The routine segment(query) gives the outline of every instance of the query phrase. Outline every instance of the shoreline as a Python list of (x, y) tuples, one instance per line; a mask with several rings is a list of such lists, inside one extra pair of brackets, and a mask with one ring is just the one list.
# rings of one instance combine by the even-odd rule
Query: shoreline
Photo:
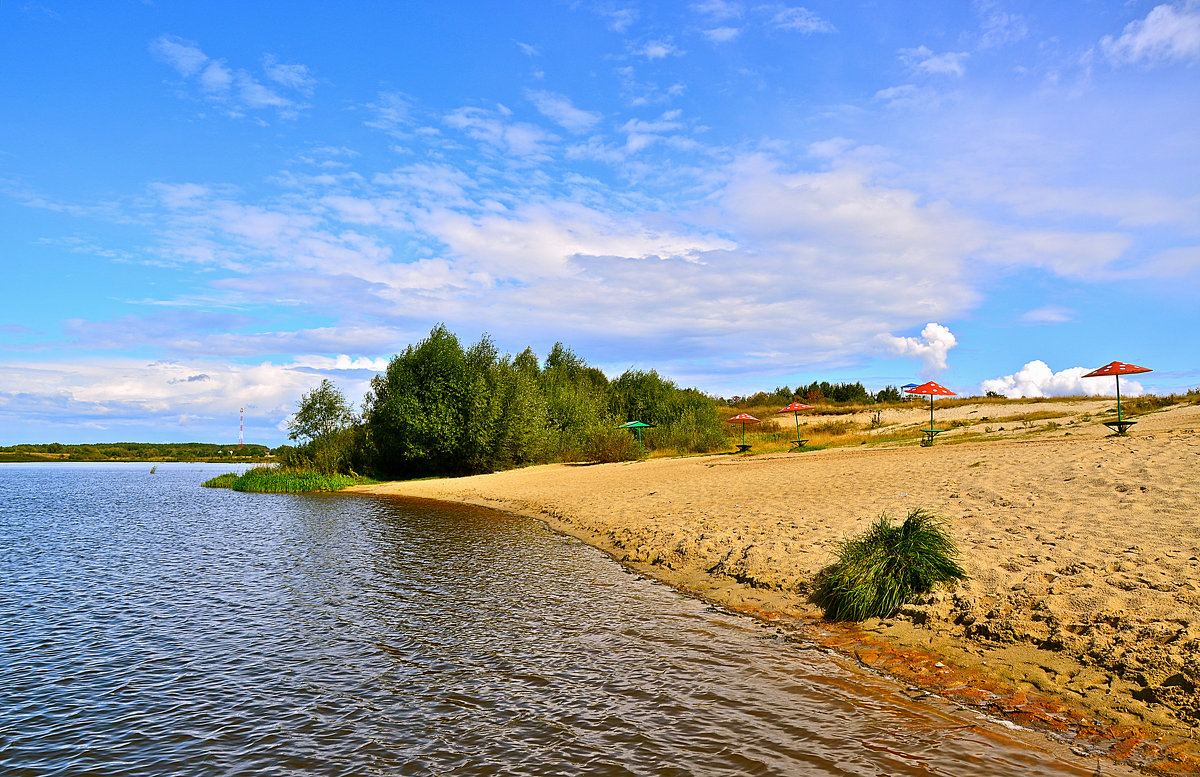
[[(1200, 405), (1187, 405), (1141, 417), (1135, 434), (1122, 439), (1095, 432), (1057, 437), (914, 447), (849, 448), (746, 456), (723, 455), (600, 465), (550, 465), (465, 478), (391, 483), (357, 487), (352, 492), (464, 502), (534, 517), (597, 548), (642, 574), (735, 611), (794, 622), (805, 636), (907, 682), (1063, 735), (1080, 747), (1168, 773), (1200, 773), (1200, 604)], [(873, 619), (857, 625), (827, 624), (809, 599), (816, 576), (831, 563), (836, 543), (860, 531), (882, 512), (898, 519), (915, 506), (931, 510), (946, 522), (960, 549), (969, 580), (926, 596), (887, 621)]]

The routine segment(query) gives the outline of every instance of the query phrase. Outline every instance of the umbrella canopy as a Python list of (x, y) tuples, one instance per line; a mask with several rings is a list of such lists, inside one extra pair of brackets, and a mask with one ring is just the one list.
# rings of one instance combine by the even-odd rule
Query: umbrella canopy
[(651, 427), (652, 425), (639, 421), (629, 421), (620, 425), (618, 428), (625, 428), (634, 430), (637, 437), (638, 442), (642, 443), (642, 429)]
[(1085, 378), (1094, 377), (1115, 376), (1131, 374), (1137, 374), (1152, 371), (1151, 369), (1117, 361), (1113, 361), (1106, 365), (1082, 376)]
[(812, 409), (812, 406), (798, 402), (794, 402), (778, 411), (778, 413), (785, 413), (790, 412), (794, 415), (796, 426), (796, 445), (798, 449), (803, 447), (805, 441), (800, 438), (800, 431), (798, 417), (798, 413), (803, 410)]
[[(1117, 361), (1113, 361), (1106, 365), (1082, 376), (1084, 378), (1113, 376), (1116, 381), (1117, 409), (1118, 415), (1116, 424), (1117, 434), (1124, 435), (1128, 426), (1133, 425), (1134, 422), (1124, 422), (1122, 417), (1119, 375), (1138, 374), (1152, 371), (1151, 369)], [(1112, 426), (1111, 422), (1107, 425)]]
[(919, 395), (928, 395), (932, 398), (934, 396), (956, 396), (957, 394), (935, 382), (930, 381), (911, 388), (905, 387), (904, 392)]
[(744, 412), (743, 412), (726, 420), (731, 423), (741, 423), (742, 427), (742, 445), (745, 446), (745, 427), (747, 423), (760, 423), (759, 419), (756, 418)]
[(933, 402), (935, 396), (956, 396), (956, 393), (932, 381), (910, 388), (903, 389), (907, 393), (918, 395), (928, 395), (930, 402), (930, 420), (929, 429), (925, 430), (927, 438), (922, 445), (932, 445), (934, 436), (941, 431), (934, 428)]

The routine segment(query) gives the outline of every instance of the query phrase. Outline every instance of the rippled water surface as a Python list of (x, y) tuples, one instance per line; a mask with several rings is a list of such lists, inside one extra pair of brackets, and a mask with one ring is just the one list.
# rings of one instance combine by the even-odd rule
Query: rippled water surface
[(0, 774), (21, 775), (1090, 775), (1096, 764), (1053, 756), (964, 711), (912, 700), (901, 689), (744, 618), (727, 614), (630, 574), (588, 546), (554, 535), (537, 522), (486, 511), (355, 496), (250, 495), (200, 488), (201, 481), (223, 470), (189, 465), (60, 465), (0, 465)]

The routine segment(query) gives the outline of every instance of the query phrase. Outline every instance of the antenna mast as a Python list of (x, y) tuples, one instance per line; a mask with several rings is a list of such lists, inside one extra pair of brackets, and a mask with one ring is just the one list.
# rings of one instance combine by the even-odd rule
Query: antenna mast
[(243, 448), (244, 440), (244, 407), (240, 408), (239, 425), (239, 442), (238, 447), (240, 451)]

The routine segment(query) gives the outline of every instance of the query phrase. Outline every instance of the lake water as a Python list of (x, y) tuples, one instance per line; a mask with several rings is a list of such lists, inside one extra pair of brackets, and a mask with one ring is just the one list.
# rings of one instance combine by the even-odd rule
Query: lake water
[(725, 613), (629, 573), (591, 547), (554, 534), (537, 522), (489, 511), (348, 495), (298, 496), (242, 494), (199, 486), (229, 467), (171, 464), (55, 465), (0, 465), (0, 775), (989, 775), (1091, 775), (1096, 763), (1049, 753), (1030, 738), (935, 700), (928, 701), (748, 618)]

